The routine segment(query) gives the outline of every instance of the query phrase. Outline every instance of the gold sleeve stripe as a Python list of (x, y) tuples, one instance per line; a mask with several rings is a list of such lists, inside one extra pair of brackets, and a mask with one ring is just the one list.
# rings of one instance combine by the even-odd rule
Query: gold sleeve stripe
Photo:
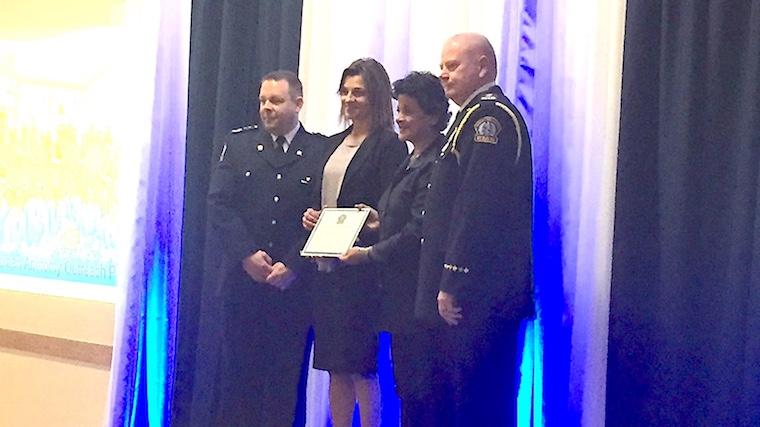
[(457, 155), (456, 146), (458, 138), (462, 131), (469, 118), (480, 106), (480, 104), (476, 104), (468, 109), (465, 114), (463, 118), (460, 122), (457, 128), (451, 134), (448, 139), (447, 144), (443, 147), (442, 151), (446, 151), (451, 144), (451, 151)]
[[(460, 134), (469, 118), (480, 106), (480, 104), (476, 104), (466, 112), (458, 127), (450, 135), (446, 144), (441, 151), (446, 151), (450, 145), (452, 146), (451, 150), (455, 155), (457, 154), (456, 147)], [(514, 123), (517, 135), (517, 153), (515, 161), (516, 165), (520, 159), (522, 148), (522, 136), (519, 121), (513, 111), (509, 107), (504, 104), (499, 102), (495, 102), (496, 105), (507, 113)]]
[(517, 153), (515, 161), (515, 165), (519, 161), (521, 153), (522, 143), (522, 137), (518, 119), (514, 113), (509, 107), (502, 103), (496, 102), (496, 105), (503, 110), (510, 116), (514, 123), (517, 134)]

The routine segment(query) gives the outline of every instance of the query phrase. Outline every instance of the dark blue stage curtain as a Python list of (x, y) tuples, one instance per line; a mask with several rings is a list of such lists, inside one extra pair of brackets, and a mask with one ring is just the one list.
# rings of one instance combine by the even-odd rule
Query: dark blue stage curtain
[(627, 10), (611, 298), (606, 420), (608, 426), (760, 426), (760, 213), (760, 0), (746, 1), (629, 1)]
[(205, 202), (213, 157), (218, 159), (221, 147), (214, 143), (232, 129), (257, 121), (259, 80), (267, 72), (277, 69), (298, 70), (302, 0), (253, 0), (247, 1), (194, 0), (192, 4), (190, 54), (189, 95), (187, 132), (183, 244), (179, 311), (178, 346), (172, 424), (180, 426), (211, 425), (221, 335), (218, 296), (210, 286), (204, 286), (204, 264), (208, 274), (213, 274), (214, 258), (203, 255), (220, 253), (219, 243), (205, 234), (206, 213)]

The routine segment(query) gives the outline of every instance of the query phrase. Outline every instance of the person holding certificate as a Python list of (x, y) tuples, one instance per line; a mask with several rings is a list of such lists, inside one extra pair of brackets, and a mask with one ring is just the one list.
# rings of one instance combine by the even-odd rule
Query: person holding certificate
[[(358, 398), (362, 427), (380, 426), (380, 396), (377, 378), (378, 298), (377, 274), (371, 265), (338, 265), (337, 258), (320, 258), (318, 262), (320, 272), (313, 291), (314, 302), (315, 368), (330, 372), (330, 408), (334, 427), (351, 426), (355, 403)], [(313, 207), (304, 212), (302, 221), (305, 228), (311, 230), (317, 222), (322, 207), (353, 207), (358, 204), (377, 205), (382, 192), (390, 183), (393, 173), (406, 156), (407, 150), (394, 131), (390, 81), (384, 67), (373, 58), (355, 60), (342, 74), (338, 91), (341, 101), (341, 117), (352, 125), (348, 129), (329, 138), (322, 170), (317, 176), (316, 189), (321, 189)]]
[(392, 351), (396, 390), (401, 402), (401, 426), (414, 426), (441, 425), (434, 417), (436, 413), (432, 389), (435, 369), (426, 350), (433, 347), (430, 342), (433, 336), (428, 328), (414, 317), (414, 304), (417, 285), (424, 205), (428, 190), (432, 168), (445, 141), (441, 132), (446, 126), (449, 116), (447, 98), (438, 78), (429, 73), (413, 72), (393, 84), (393, 94), (398, 101), (397, 120), (400, 138), (413, 144), (413, 151), (396, 171), (389, 186), (378, 201), (377, 210), (371, 209), (364, 233), (379, 232), (379, 241), (371, 246), (355, 246), (339, 259), (347, 265), (375, 264), (380, 272), (383, 314), (381, 326), (392, 334)]

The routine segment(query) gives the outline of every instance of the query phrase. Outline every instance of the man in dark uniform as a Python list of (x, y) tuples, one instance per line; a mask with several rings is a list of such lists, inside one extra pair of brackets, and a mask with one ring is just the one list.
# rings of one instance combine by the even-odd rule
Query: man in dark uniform
[(302, 236), (301, 215), (309, 204), (315, 174), (320, 172), (324, 137), (309, 133), (299, 124), (298, 115), (303, 103), (301, 82), (293, 72), (277, 71), (263, 76), (259, 97), (262, 130), (255, 125), (233, 130), (227, 137), (211, 179), (208, 197), (209, 223), (224, 249), (218, 285), (224, 301), (224, 340), (216, 426), (288, 426), (303, 423), (304, 401), (304, 356), (310, 324), (309, 289), (306, 277), (300, 277), (281, 261)]
[(486, 38), (478, 34), (459, 34), (449, 39), (443, 47), (440, 78), (448, 97), (461, 107), (447, 134), (447, 141), (433, 169), (425, 212), (419, 283), (415, 308), (417, 316), (440, 324), (439, 354), (444, 370), (441, 401), (454, 400), (440, 405), (455, 414), (447, 414), (442, 422), (459, 426), (502, 426), (515, 424), (515, 390), (517, 339), (521, 320), (532, 315), (534, 307), (532, 279), (532, 173), (530, 141), (522, 116), (495, 83), (497, 66), (493, 48)]

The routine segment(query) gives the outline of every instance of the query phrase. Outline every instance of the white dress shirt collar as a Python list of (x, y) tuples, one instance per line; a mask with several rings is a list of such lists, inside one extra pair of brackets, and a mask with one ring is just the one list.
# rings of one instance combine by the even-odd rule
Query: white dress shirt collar
[[(287, 152), (290, 145), (297, 132), (299, 131), (299, 130), (301, 126), (299, 121), (294, 128), (289, 132), (282, 136), (284, 136), (286, 140), (286, 141), (283, 145), (283, 152)], [(270, 134), (270, 138), (271, 137), (273, 142), (276, 141), (277, 137), (276, 135)]]

